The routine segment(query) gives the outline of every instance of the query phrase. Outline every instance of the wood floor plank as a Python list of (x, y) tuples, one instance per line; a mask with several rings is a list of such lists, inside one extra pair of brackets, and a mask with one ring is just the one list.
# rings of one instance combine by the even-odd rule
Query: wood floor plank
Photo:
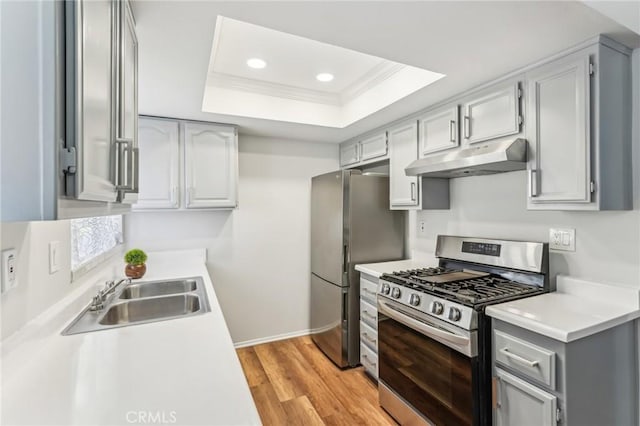
[(287, 415), (289, 425), (320, 426), (324, 426), (324, 423), (312, 404), (309, 400), (306, 395), (282, 403), (284, 410)]
[(259, 414), (262, 422), (264, 426), (275, 425), (283, 425), (287, 424), (287, 415), (278, 398), (270, 382), (250, 388)]
[(270, 382), (259, 359), (253, 347), (245, 347), (237, 350), (237, 353), (244, 371), (248, 383), (250, 387), (258, 386)]
[(378, 404), (377, 385), (366, 376), (362, 367), (342, 370), (337, 367), (318, 349), (309, 336), (295, 338), (239, 349), (238, 354), (249, 383), (257, 407), (265, 426), (296, 425), (367, 425), (396, 426), (395, 422)]
[(273, 343), (254, 346), (255, 351), (269, 380), (273, 387), (279, 400), (282, 402), (304, 395), (304, 391), (299, 388), (289, 375), (288, 360), (280, 355), (277, 349), (280, 342), (273, 342)]

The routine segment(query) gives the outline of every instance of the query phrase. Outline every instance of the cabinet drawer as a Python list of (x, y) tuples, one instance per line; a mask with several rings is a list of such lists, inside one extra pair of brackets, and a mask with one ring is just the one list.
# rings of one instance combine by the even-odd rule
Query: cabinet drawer
[(367, 345), (361, 344), (360, 347), (360, 362), (364, 367), (373, 377), (378, 378), (378, 358), (376, 353), (371, 350)]
[(361, 298), (360, 303), (360, 319), (368, 325), (373, 328), (377, 330), (377, 308), (366, 300)]
[(552, 389), (556, 389), (555, 370), (556, 353), (507, 334), (496, 330), (494, 331), (495, 353), (495, 358), (496, 362), (509, 367), (532, 379), (536, 380), (546, 385)]
[(377, 282), (373, 282), (366, 279), (361, 278), (360, 283), (360, 296), (364, 299), (375, 305), (377, 303), (376, 300), (377, 289), (378, 285)]
[(361, 343), (366, 345), (377, 353), (378, 342), (378, 338), (377, 331), (371, 327), (367, 324), (361, 321), (360, 324), (360, 339)]

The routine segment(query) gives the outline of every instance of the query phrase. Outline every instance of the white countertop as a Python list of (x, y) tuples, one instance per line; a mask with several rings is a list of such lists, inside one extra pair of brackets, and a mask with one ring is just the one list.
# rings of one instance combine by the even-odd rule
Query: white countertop
[(554, 292), (486, 307), (486, 312), (489, 316), (515, 325), (554, 339), (566, 343), (597, 333), (640, 317), (640, 290), (636, 288), (595, 283), (564, 276), (557, 276), (557, 292)]
[(260, 420), (207, 271), (203, 251), (189, 251), (184, 262), (175, 255), (156, 254), (149, 257), (147, 274), (142, 281), (170, 278), (201, 276), (204, 281), (212, 312), (197, 316), (67, 336), (59, 334), (88, 302), (96, 289), (90, 285), (83, 286), (2, 343), (2, 424), (61, 425), (125, 425), (136, 424), (217, 425), (260, 425)]
[(378, 263), (360, 264), (356, 265), (355, 269), (368, 275), (378, 278), (385, 273), (390, 273), (396, 271), (421, 268), (437, 266), (439, 260), (435, 257), (431, 259), (427, 258), (422, 260), (416, 259), (411, 259)]

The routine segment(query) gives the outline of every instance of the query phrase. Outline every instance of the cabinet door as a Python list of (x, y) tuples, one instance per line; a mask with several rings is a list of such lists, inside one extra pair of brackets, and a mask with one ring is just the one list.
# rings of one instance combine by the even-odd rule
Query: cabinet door
[(380, 157), (386, 156), (388, 151), (387, 140), (387, 135), (385, 131), (384, 133), (365, 139), (360, 142), (360, 156), (359, 160), (364, 161)]
[(237, 204), (237, 139), (235, 129), (227, 126), (223, 126), (186, 122), (183, 126), (183, 131), (185, 147), (185, 177), (186, 195), (185, 204), (186, 208), (235, 208)]
[(360, 161), (359, 150), (359, 146), (358, 142), (354, 141), (345, 143), (340, 146), (340, 166), (344, 167), (358, 163)]
[(388, 132), (390, 153), (390, 201), (391, 207), (410, 207), (419, 205), (419, 182), (418, 177), (410, 176), (406, 176), (405, 169), (409, 164), (417, 159), (417, 123), (415, 121), (393, 129)]
[(419, 130), (419, 148), (421, 157), (431, 153), (449, 149), (459, 146), (458, 117), (458, 105), (430, 113), (418, 120)]
[(527, 138), (531, 147), (529, 167), (529, 194), (532, 203), (562, 202), (567, 203), (583, 203), (591, 201), (590, 114), (590, 89), (589, 56), (583, 55), (560, 60), (544, 66), (528, 74), (528, 97)]
[(67, 113), (69, 120), (75, 120), (75, 124), (68, 129), (67, 140), (68, 144), (74, 144), (79, 158), (76, 175), (69, 175), (67, 186), (71, 188), (72, 196), (81, 200), (106, 201), (116, 201), (117, 195), (112, 173), (112, 138), (116, 137), (112, 117), (113, 79), (114, 75), (113, 62), (114, 47), (112, 41), (114, 32), (112, 27), (113, 3), (108, 0), (84, 1), (73, 2), (69, 12), (74, 18), (68, 25), (73, 26), (75, 49), (68, 45), (70, 59), (74, 61), (73, 66), (68, 66), (67, 83), (71, 95)]
[(137, 202), (133, 207), (137, 209), (170, 209), (179, 207), (179, 168), (180, 162), (179, 125), (178, 121), (140, 117), (139, 122), (140, 175), (139, 173), (140, 189)]
[(123, 169), (124, 173), (123, 180), (127, 189), (125, 189), (121, 199), (122, 202), (131, 203), (136, 202), (139, 189), (139, 161), (138, 120), (138, 104), (137, 100), (138, 86), (138, 43), (135, 28), (135, 24), (129, 2), (120, 2), (120, 20), (121, 36), (119, 44), (120, 48), (119, 59), (120, 63), (118, 103), (118, 119), (117, 123), (118, 133), (118, 140), (128, 144), (124, 158), (127, 167)]
[(475, 143), (519, 133), (521, 119), (519, 105), (519, 84), (515, 83), (494, 91), (465, 103), (464, 107), (463, 128), (463, 133), (466, 140), (470, 143)]
[(556, 426), (556, 420), (557, 398), (553, 395), (542, 390), (533, 385), (510, 374), (500, 369), (496, 369), (497, 383), (496, 419), (495, 426)]

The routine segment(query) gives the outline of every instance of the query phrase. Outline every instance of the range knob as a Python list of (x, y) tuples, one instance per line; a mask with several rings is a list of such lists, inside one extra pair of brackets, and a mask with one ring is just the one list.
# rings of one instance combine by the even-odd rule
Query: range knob
[(420, 296), (416, 294), (411, 294), (409, 302), (412, 306), (418, 306), (420, 303)]
[(394, 287), (392, 291), (391, 296), (396, 299), (399, 299), (401, 295), (401, 292), (399, 288), (395, 287)]
[(431, 305), (431, 312), (436, 315), (440, 315), (443, 313), (444, 309), (444, 308), (443, 304), (437, 301), (433, 301)]
[(448, 316), (449, 320), (454, 321), (459, 321), (461, 317), (461, 312), (458, 308), (452, 307), (450, 307)]
[(381, 289), (381, 293), (387, 295), (390, 293), (390, 288), (389, 284), (385, 283), (383, 283)]

